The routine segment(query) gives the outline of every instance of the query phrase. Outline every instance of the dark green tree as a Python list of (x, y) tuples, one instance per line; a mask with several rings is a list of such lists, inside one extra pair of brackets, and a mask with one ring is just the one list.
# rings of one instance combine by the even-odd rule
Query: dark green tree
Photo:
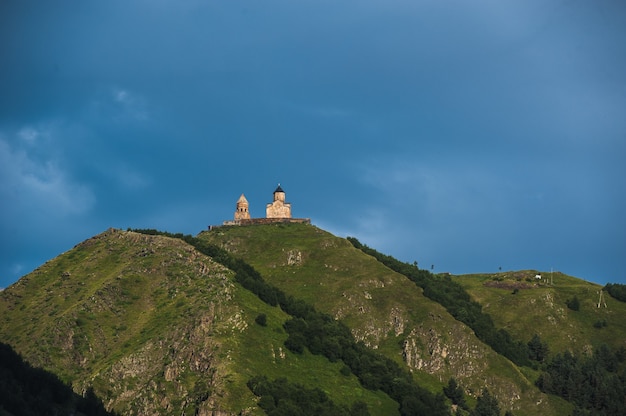
[(492, 396), (488, 389), (484, 387), (481, 394), (477, 399), (477, 403), (475, 408), (470, 412), (470, 416), (500, 416), (500, 409), (499, 404), (496, 398)]
[(618, 284), (608, 283), (605, 287), (604, 289), (614, 298), (622, 302), (626, 302), (626, 285), (622, 284)]
[(453, 404), (457, 405), (463, 408), (468, 408), (465, 402), (464, 393), (463, 389), (459, 386), (455, 379), (456, 378), (450, 378), (447, 386), (443, 388), (444, 395), (451, 400)]
[(621, 349), (614, 352), (607, 346), (603, 344), (595, 350), (593, 356), (575, 356), (568, 352), (554, 356), (546, 366), (545, 370), (536, 382), (537, 386), (544, 392), (558, 395), (576, 406), (574, 414), (579, 415), (589, 414), (607, 416), (614, 416), (623, 415), (624, 401), (626, 394), (626, 371), (620, 368)]
[(549, 351), (547, 343), (542, 342), (539, 335), (535, 334), (531, 340), (528, 343), (529, 358), (534, 361), (543, 362), (547, 358)]

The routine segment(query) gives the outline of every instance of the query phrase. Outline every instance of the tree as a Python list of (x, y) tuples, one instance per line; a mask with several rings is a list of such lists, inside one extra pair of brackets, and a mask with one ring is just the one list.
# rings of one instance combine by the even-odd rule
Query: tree
[(486, 387), (484, 387), (481, 394), (477, 399), (477, 403), (475, 408), (470, 414), (470, 416), (500, 416), (500, 409), (499, 404), (496, 398), (492, 396)]
[(443, 388), (444, 395), (451, 400), (453, 404), (457, 405), (463, 408), (468, 408), (465, 402), (463, 389), (459, 386), (454, 378), (450, 378), (447, 386)]
[(626, 285), (622, 284), (616, 284), (608, 283), (605, 287), (604, 289), (614, 298), (622, 302), (626, 302)]
[(541, 338), (536, 333), (528, 343), (529, 358), (539, 362), (543, 362), (546, 358), (549, 352), (547, 343), (542, 343)]

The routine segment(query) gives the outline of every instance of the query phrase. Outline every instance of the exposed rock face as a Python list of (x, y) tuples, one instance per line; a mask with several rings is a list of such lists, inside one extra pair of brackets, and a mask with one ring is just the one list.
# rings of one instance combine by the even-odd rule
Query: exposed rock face
[(459, 380), (475, 377), (486, 369), (487, 363), (484, 357), (490, 349), (483, 344), (477, 342), (465, 325), (459, 324), (448, 325), (444, 333), (440, 329), (436, 329), (430, 324), (434, 321), (441, 320), (440, 316), (431, 313), (429, 317), (431, 322), (426, 321), (413, 328), (405, 340), (403, 346), (403, 356), (405, 361), (410, 368), (425, 371), (438, 377), (440, 381), (446, 381), (447, 374), (451, 374)]
[[(173, 333), (167, 338), (157, 342), (149, 341), (137, 351), (124, 357), (96, 377), (101, 380), (107, 381), (110, 387), (110, 398), (106, 407), (116, 408), (134, 409), (137, 415), (144, 415), (170, 413), (181, 407), (195, 406), (198, 411), (210, 412), (214, 410), (212, 399), (215, 394), (224, 394), (218, 381), (219, 375), (214, 355), (219, 348), (208, 335), (212, 328), (216, 316), (208, 312), (194, 324)], [(181, 400), (180, 404), (173, 402), (171, 392), (175, 392), (175, 396)], [(197, 380), (190, 389), (188, 382), (191, 378)]]
[[(487, 387), (503, 406), (508, 409), (520, 409), (523, 394), (528, 395), (527, 399), (535, 403), (537, 409), (548, 409), (545, 399), (545, 395), (530, 389), (531, 382), (524, 381), (520, 384), (512, 381), (509, 373), (517, 372), (514, 366), (506, 359), (497, 355), (491, 348), (476, 340), (471, 330), (459, 322), (449, 325), (442, 331), (436, 323), (442, 319), (440, 315), (431, 313), (428, 320), (421, 323), (412, 329), (403, 343), (402, 352), (404, 360), (411, 369), (424, 371), (434, 376), (444, 384), (450, 377), (454, 377), (460, 385), (464, 387), (466, 394), (476, 397), (481, 393), (483, 387)], [(498, 361), (504, 374), (499, 374), (488, 366)]]
[(300, 265), (302, 262), (302, 252), (297, 250), (289, 250), (287, 253), (287, 265), (292, 266), (296, 265)]

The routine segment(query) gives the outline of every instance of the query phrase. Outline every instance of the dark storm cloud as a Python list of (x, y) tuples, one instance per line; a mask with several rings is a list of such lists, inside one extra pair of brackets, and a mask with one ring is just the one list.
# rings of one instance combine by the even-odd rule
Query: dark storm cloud
[(106, 227), (147, 227), (192, 233), (231, 217), (238, 194), (245, 192), (254, 215), (261, 216), (276, 183), (282, 182), (296, 213), (341, 236), (352, 235), (391, 255), (457, 273), (512, 268), (558, 269), (593, 281), (623, 281), (625, 238), (624, 234), (626, 130), (626, 54), (623, 45), (626, 11), (620, 1), (522, 1), (440, 2), (436, 1), (294, 2), (293, 1), (115, 1), (9, 2), (0, 11), (0, 195), (2, 199), (0, 287)]

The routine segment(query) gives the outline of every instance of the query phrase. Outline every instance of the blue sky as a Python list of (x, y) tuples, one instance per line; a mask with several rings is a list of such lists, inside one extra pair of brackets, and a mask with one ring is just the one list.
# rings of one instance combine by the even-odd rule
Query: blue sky
[(240, 193), (247, 195), (253, 216), (262, 217), (277, 183), (281, 183), (296, 217), (310, 217), (314, 224), (339, 236), (353, 236), (377, 250), (440, 272), (465, 273), (524, 269), (555, 270), (600, 283), (626, 281), (626, 5), (622, 0), (566, 1), (540, 0), (485, 1), (385, 0), (350, 1), (152, 0), (43, 2), (8, 0), (0, 4), (0, 287), (6, 287), (41, 264), (109, 227), (155, 228), (193, 234), (232, 217)]

